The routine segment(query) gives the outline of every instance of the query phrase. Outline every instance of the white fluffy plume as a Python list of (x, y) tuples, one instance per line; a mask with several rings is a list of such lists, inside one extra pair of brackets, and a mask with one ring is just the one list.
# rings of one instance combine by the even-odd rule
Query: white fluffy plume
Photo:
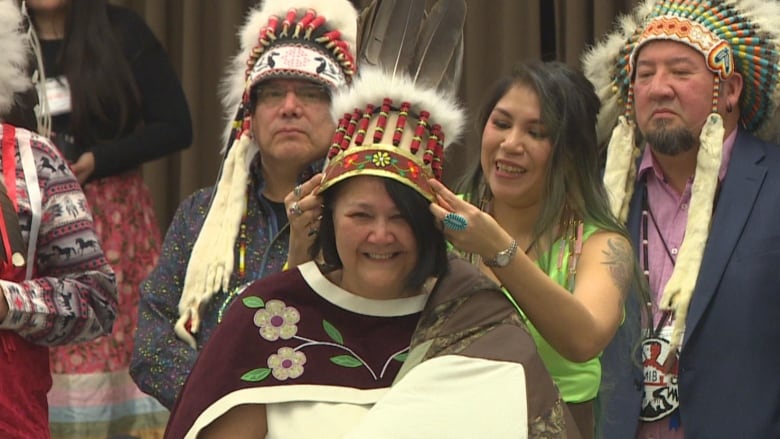
[(331, 108), (331, 114), (334, 120), (338, 121), (345, 113), (350, 113), (356, 108), (364, 108), (369, 104), (381, 103), (384, 98), (389, 98), (396, 102), (408, 101), (411, 105), (411, 112), (418, 113), (422, 108), (431, 113), (431, 124), (439, 124), (446, 135), (445, 142), (445, 147), (459, 138), (463, 131), (465, 115), (455, 96), (428, 87), (415, 84), (408, 76), (400, 75), (393, 77), (384, 72), (379, 68), (363, 68), (350, 90), (342, 90), (334, 96)]
[(29, 52), (29, 42), (27, 38), (21, 31), (21, 25), (22, 17), (21, 12), (13, 0), (0, 0), (0, 52), (1, 56), (0, 65), (0, 118), (4, 117), (14, 104), (14, 94), (26, 90), (31, 86), (31, 82), (27, 75), (26, 70)]

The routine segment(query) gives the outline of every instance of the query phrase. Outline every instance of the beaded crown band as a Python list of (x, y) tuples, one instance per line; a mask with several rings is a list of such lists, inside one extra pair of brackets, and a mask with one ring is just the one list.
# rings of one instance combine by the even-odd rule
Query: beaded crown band
[(404, 76), (394, 78), (377, 69), (365, 69), (350, 90), (335, 96), (331, 111), (334, 117), (342, 115), (338, 120), (338, 128), (333, 138), (321, 187), (322, 191), (347, 178), (358, 175), (372, 175), (394, 179), (415, 189), (428, 200), (433, 201), (434, 196), (427, 179), (434, 178), (441, 180), (444, 148), (460, 135), (463, 128), (464, 115), (453, 96), (422, 86), (413, 84), (409, 78)]
[(462, 31), (465, 20), (466, 7), (464, 0), (441, 0), (427, 10), (424, 0), (413, 0), (394, 5), (390, 2), (373, 2), (362, 17), (368, 25), (362, 28), (362, 44), (360, 49), (361, 74), (350, 89), (334, 96), (330, 112), (339, 125), (329, 150), (320, 192), (343, 180), (357, 175), (371, 175), (393, 179), (409, 186), (431, 202), (436, 199), (428, 181), (432, 178), (441, 180), (445, 148), (462, 133), (465, 116), (454, 95), (462, 52)]
[[(722, 158), (724, 131), (723, 120), (717, 109), (721, 83), (737, 72), (742, 76), (743, 87), (739, 102), (740, 125), (744, 129), (774, 143), (780, 138), (777, 107), (780, 100), (780, 84), (777, 77), (780, 66), (780, 3), (774, 0), (645, 0), (629, 15), (619, 20), (619, 28), (586, 54), (583, 61), (584, 72), (594, 84), (602, 102), (598, 125), (599, 139), (609, 141), (604, 179), (613, 213), (622, 221), (626, 221), (636, 175), (636, 160), (641, 152), (635, 142), (633, 116), (634, 65), (640, 49), (649, 42), (659, 40), (675, 41), (687, 45), (701, 53), (713, 77), (712, 110), (699, 135), (699, 147), (685, 237), (680, 248), (675, 269), (664, 288), (660, 308), (673, 311), (675, 320), (670, 343), (679, 347), (684, 340), (685, 320), (707, 241)], [(615, 66), (604, 70), (605, 65)]]
[(303, 79), (321, 84), (332, 90), (348, 85), (356, 71), (354, 49), (356, 45), (358, 13), (348, 0), (265, 0), (250, 11), (240, 32), (241, 50), (232, 61), (229, 75), (222, 85), (223, 103), (229, 123), (223, 135), (225, 142), (224, 158), (209, 209), (190, 256), (179, 306), (179, 318), (175, 326), (176, 335), (196, 349), (194, 334), (198, 332), (202, 307), (218, 290), (228, 291), (235, 264), (236, 243), (238, 239), (238, 275), (244, 276), (246, 247), (245, 240), (239, 238), (246, 233), (243, 221), (246, 213), (250, 163), (260, 150), (251, 135), (251, 118), (250, 97), (253, 86), (264, 80), (275, 78)]

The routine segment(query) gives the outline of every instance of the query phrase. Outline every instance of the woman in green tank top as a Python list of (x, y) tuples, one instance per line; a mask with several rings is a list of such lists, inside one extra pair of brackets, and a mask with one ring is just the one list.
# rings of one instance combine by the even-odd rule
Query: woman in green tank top
[(430, 208), (442, 222), (448, 213), (462, 215), (466, 223), (443, 222), (445, 233), (450, 242), (497, 282), (526, 318), (543, 359), (571, 410), (584, 437), (593, 437), (593, 401), (597, 395), (601, 377), (599, 355), (613, 337), (622, 320), (624, 299), (639, 278), (628, 234), (610, 213), (607, 194), (601, 182), (601, 156), (596, 133), (596, 124), (600, 103), (592, 85), (582, 74), (559, 62), (535, 62), (518, 66), (494, 87), (479, 119), (482, 135), (480, 159), (457, 189), (464, 195), (459, 197), (437, 182), (432, 182), (440, 203)]

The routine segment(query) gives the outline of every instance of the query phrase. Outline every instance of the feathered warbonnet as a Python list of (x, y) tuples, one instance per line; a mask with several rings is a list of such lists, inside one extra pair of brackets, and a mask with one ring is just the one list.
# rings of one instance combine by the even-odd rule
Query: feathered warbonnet
[[(266, 80), (274, 78), (303, 79), (319, 83), (334, 91), (349, 84), (356, 71), (355, 54), (358, 14), (348, 0), (266, 0), (250, 11), (239, 33), (241, 48), (237, 56), (233, 58), (228, 76), (222, 85), (223, 103), (229, 123), (224, 132), (225, 147), (224, 158), (209, 210), (191, 253), (179, 306), (179, 318), (175, 326), (176, 334), (195, 349), (196, 343), (192, 334), (198, 332), (200, 321), (200, 308), (218, 291), (227, 289), (235, 264), (235, 243), (246, 207), (246, 197), (249, 181), (249, 166), (259, 149), (251, 135), (250, 121), (251, 117), (250, 98), (254, 86)], [(239, 255), (239, 270), (243, 272), (242, 259)]]
[(0, 0), (0, 53), (2, 53), (2, 60), (0, 64), (0, 119), (7, 114), (14, 104), (14, 97), (15, 93), (23, 92), (29, 88), (31, 84), (26, 71), (29, 53), (29, 42), (23, 32), (22, 27), (22, 16), (19, 8), (13, 0)]
[(708, 236), (721, 161), (724, 133), (723, 121), (717, 110), (720, 84), (737, 72), (743, 77), (743, 87), (739, 102), (740, 127), (776, 144), (780, 137), (780, 124), (777, 109), (780, 98), (780, 4), (775, 0), (643, 0), (630, 15), (620, 18), (618, 29), (586, 54), (583, 61), (585, 74), (594, 84), (602, 102), (598, 125), (600, 139), (609, 141), (604, 179), (613, 213), (625, 223), (636, 176), (636, 163), (640, 150), (634, 139), (633, 105), (634, 65), (638, 52), (647, 42), (658, 40), (670, 40), (685, 44), (700, 52), (713, 76), (712, 110), (699, 136), (700, 144), (685, 235), (672, 276), (665, 286), (660, 305), (662, 309), (673, 311), (675, 320), (670, 343), (679, 347), (683, 339), (686, 317)]
[(341, 181), (354, 176), (371, 175), (394, 179), (413, 188), (430, 201), (436, 200), (428, 182), (430, 178), (441, 179), (445, 147), (461, 135), (465, 116), (455, 97), (454, 92), (462, 59), (462, 34), (467, 6), (463, 0), (441, 0), (427, 10), (424, 0), (406, 0), (393, 2), (375, 2), (366, 9), (361, 18), (359, 57), (361, 73), (351, 88), (342, 91), (334, 97), (330, 112), (339, 123), (329, 151), (320, 191), (324, 191)]

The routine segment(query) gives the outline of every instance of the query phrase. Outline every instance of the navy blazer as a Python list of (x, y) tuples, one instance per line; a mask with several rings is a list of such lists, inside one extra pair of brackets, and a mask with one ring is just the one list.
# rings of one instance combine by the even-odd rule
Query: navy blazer
[[(679, 365), (679, 389), (681, 421), (687, 439), (738, 438), (780, 438), (780, 297), (780, 146), (764, 142), (747, 133), (739, 131), (726, 176), (722, 185), (703, 259), (687, 318)], [(599, 400), (599, 427), (602, 437), (608, 439), (635, 438), (640, 410), (642, 377), (639, 341), (639, 302), (634, 295), (626, 303), (626, 320), (602, 356), (603, 379)], [(640, 230), (641, 198), (645, 190), (644, 184), (638, 184), (632, 198), (628, 227), (636, 249)]]

